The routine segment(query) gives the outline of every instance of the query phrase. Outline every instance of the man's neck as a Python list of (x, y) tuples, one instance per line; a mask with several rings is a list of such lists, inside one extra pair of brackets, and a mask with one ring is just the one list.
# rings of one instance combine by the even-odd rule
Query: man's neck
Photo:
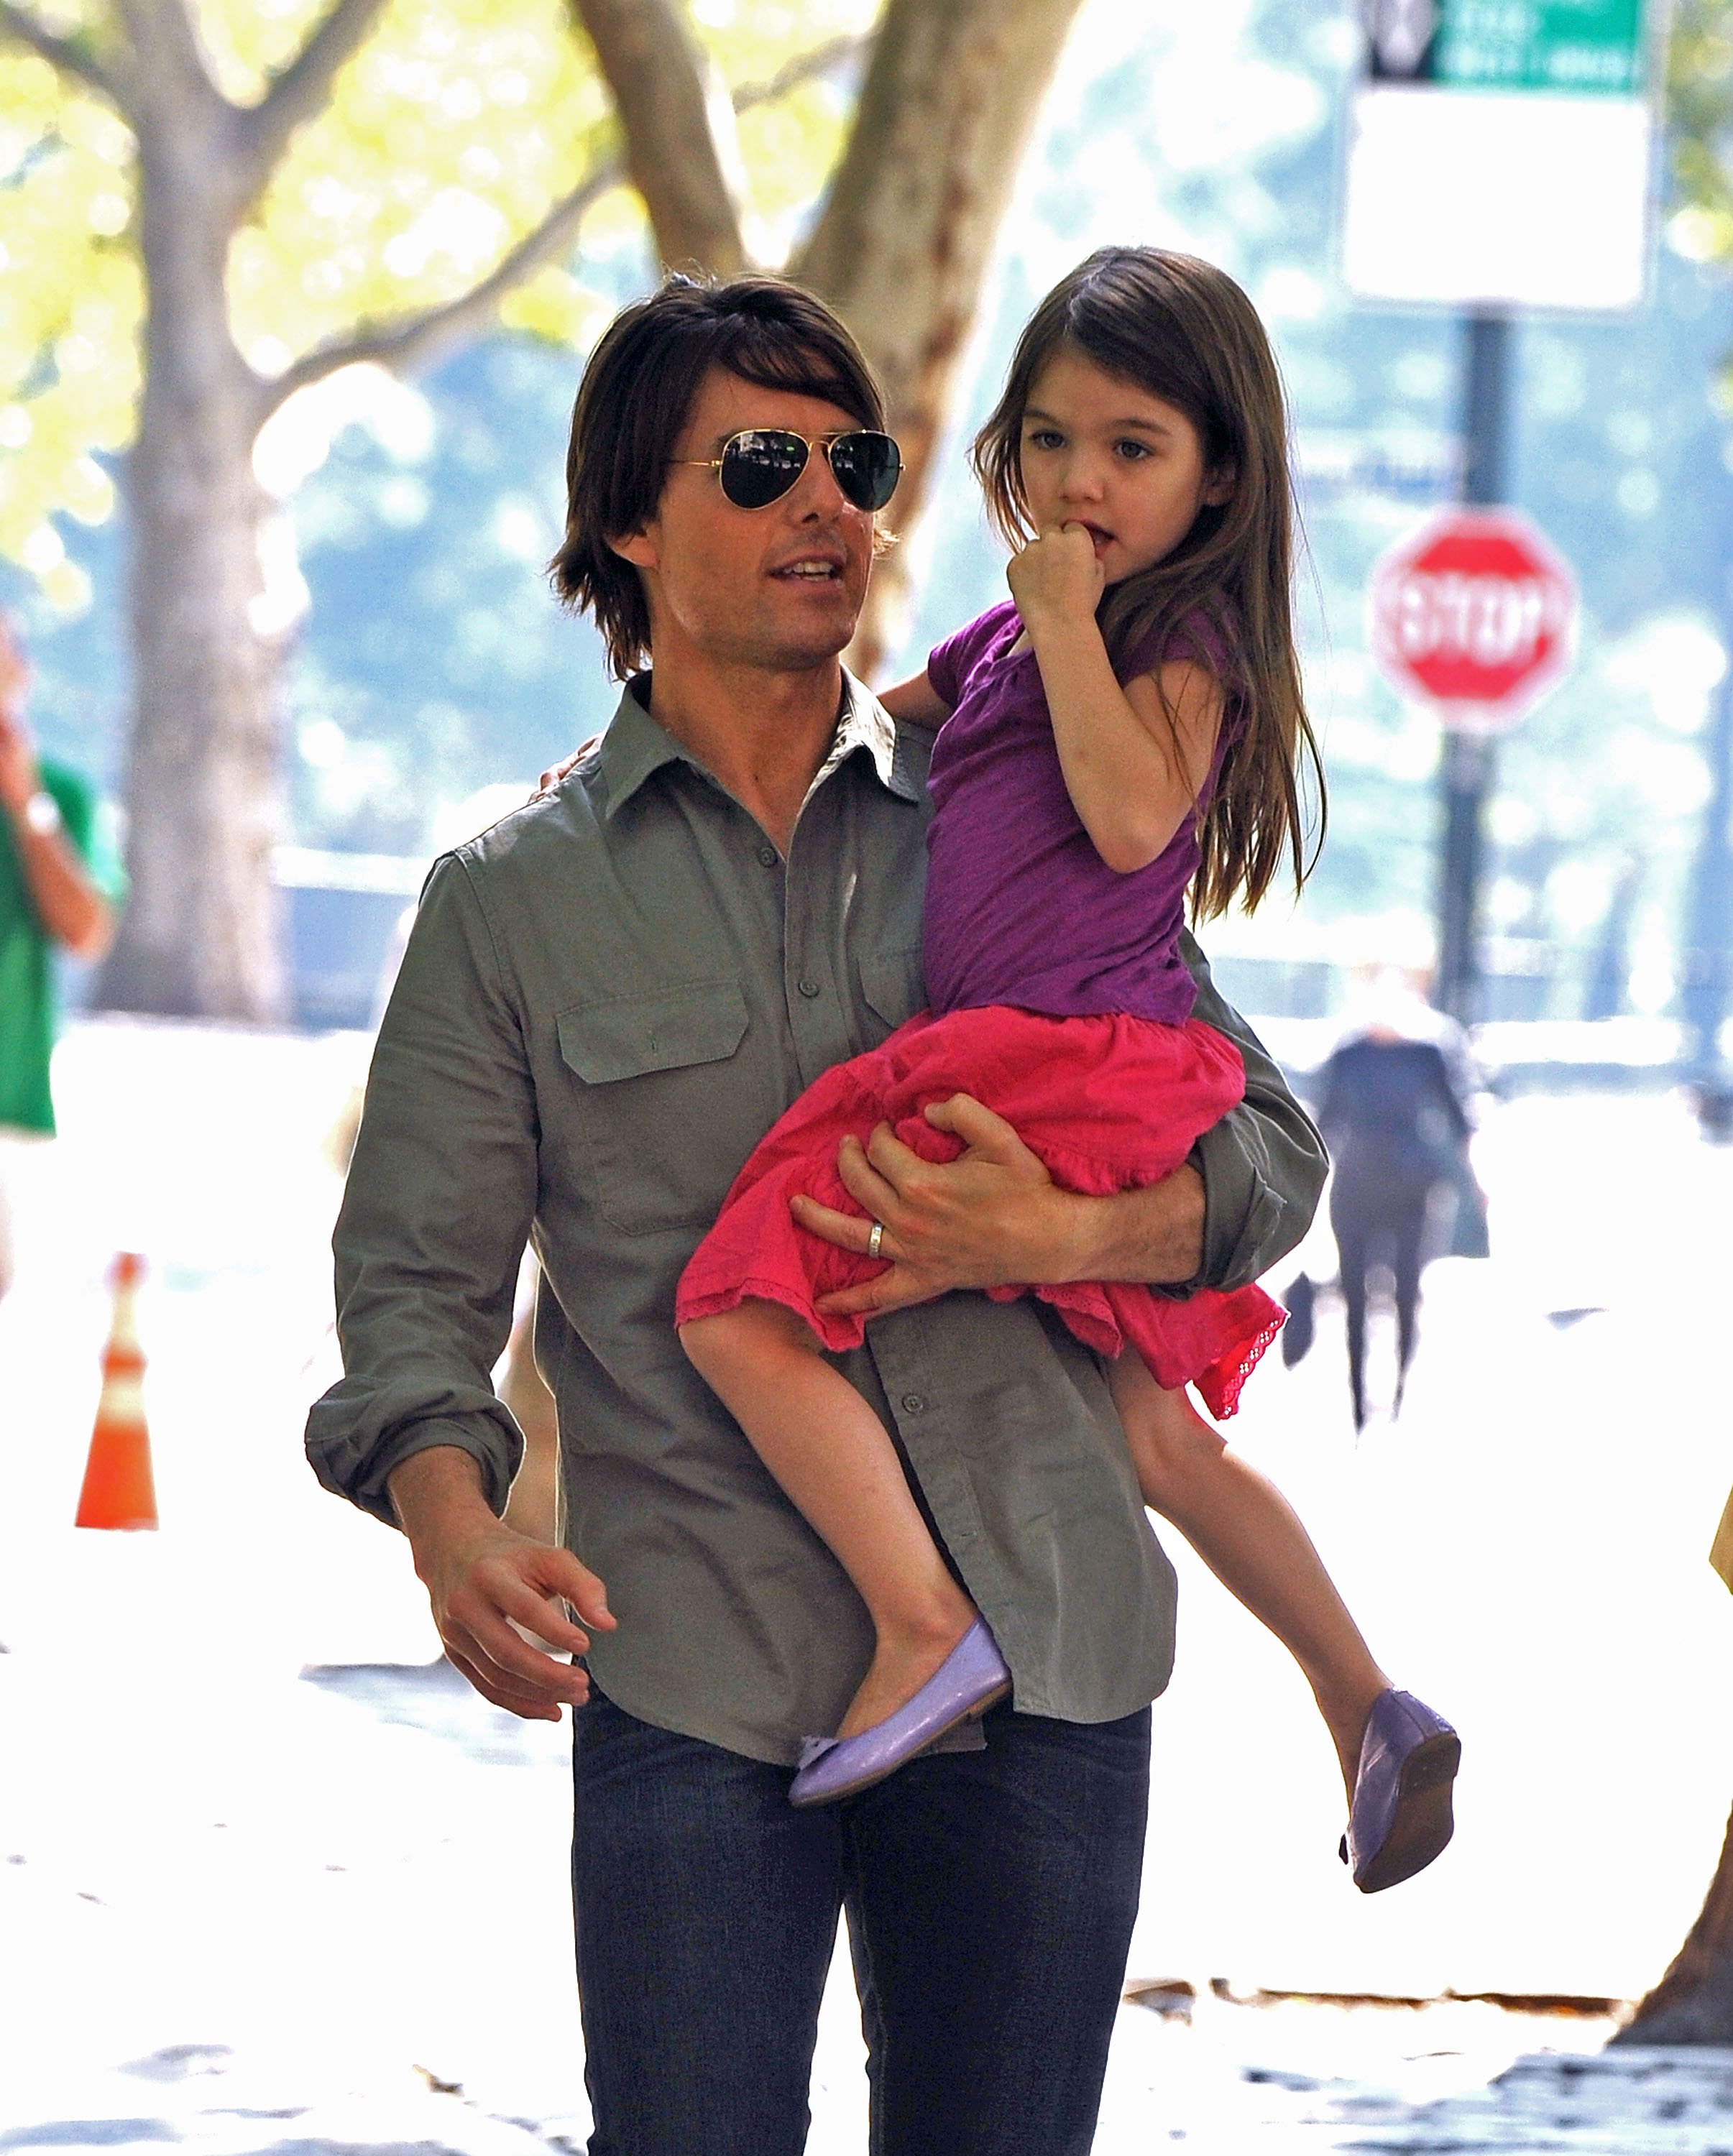
[(658, 649), (652, 654), (651, 716), (691, 752), (757, 822), (785, 856), (806, 793), (831, 747), (841, 706), (843, 679), (840, 661), (834, 657), (796, 672), (722, 665), (679, 651)]

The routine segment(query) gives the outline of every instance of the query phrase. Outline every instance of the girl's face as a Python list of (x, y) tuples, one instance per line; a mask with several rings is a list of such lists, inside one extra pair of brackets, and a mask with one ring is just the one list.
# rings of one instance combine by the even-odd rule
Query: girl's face
[(1233, 472), (1206, 470), (1198, 429), (1184, 413), (1139, 386), (1105, 371), (1074, 350), (1061, 349), (1036, 376), (1022, 420), (1019, 459), (1023, 487), (1038, 530), (1080, 524), (1089, 531), (1109, 586), (1149, 567), (1170, 554), (1185, 540), (1202, 506), (1226, 503), (1234, 490)]

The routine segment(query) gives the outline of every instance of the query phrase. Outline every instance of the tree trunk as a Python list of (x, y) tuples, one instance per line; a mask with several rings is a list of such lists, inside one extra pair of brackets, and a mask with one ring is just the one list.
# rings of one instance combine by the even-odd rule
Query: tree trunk
[(226, 254), (234, 207), (212, 178), (224, 146), (184, 121), (177, 140), (141, 140), (141, 222), (148, 296), (141, 426), (123, 477), (130, 525), (134, 711), (126, 772), (130, 900), (97, 993), (104, 1008), (274, 1023), (287, 1015), (270, 851), (278, 834), (278, 643), (259, 615), (264, 585), (259, 539), (270, 504), (253, 476), (252, 450), (261, 415), (260, 386), (232, 342), (225, 305)]
[(1615, 2044), (1634, 2046), (1733, 2046), (1733, 1815), (1730, 1817), (1721, 1853), (1704, 1907), (1674, 1960), (1659, 1983), (1640, 2004), (1632, 2021), (1611, 2041)]
[[(886, 393), (890, 427), (902, 447), (906, 469), (891, 519), (898, 532), (911, 532), (927, 503), (933, 464), (995, 243), (1030, 136), (1080, 0), (887, 0), (849, 143), (813, 239), (789, 274), (834, 305), (858, 337)], [(910, 576), (905, 557), (894, 551), (878, 565), (849, 661), (869, 679), (903, 632)]]

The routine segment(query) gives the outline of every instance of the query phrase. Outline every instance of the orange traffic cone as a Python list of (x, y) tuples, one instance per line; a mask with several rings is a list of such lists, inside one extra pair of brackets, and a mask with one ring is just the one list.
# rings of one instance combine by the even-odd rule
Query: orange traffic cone
[(75, 1521), (76, 1527), (116, 1530), (157, 1529), (158, 1522), (142, 1389), (144, 1359), (138, 1339), (135, 1310), (136, 1289), (143, 1270), (143, 1260), (136, 1254), (123, 1253), (116, 1258), (111, 1276), (115, 1296), (114, 1321), (104, 1355), (102, 1389)]

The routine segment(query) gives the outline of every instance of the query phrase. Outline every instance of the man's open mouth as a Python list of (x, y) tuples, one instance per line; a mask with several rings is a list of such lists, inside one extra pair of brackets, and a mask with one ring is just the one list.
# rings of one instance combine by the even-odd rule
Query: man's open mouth
[(834, 583), (841, 580), (844, 565), (841, 557), (815, 555), (801, 557), (770, 572), (776, 579), (815, 583)]

